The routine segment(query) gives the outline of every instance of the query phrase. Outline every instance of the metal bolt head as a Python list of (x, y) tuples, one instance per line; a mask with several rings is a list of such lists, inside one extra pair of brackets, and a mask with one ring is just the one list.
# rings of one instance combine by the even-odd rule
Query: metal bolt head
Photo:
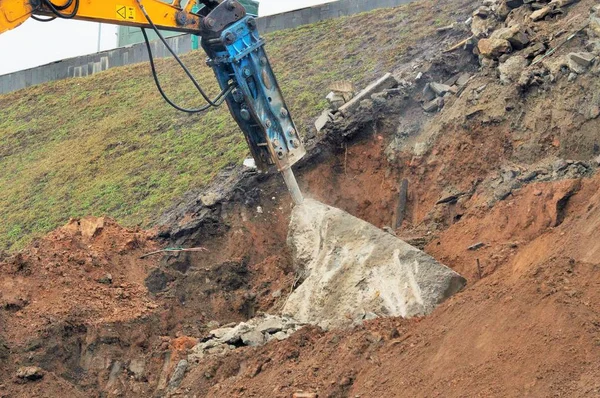
[(260, 63), (263, 67), (264, 66), (267, 64), (267, 58), (265, 57), (261, 57), (260, 59)]
[(241, 103), (243, 100), (243, 93), (237, 88), (235, 88), (232, 92), (233, 99), (238, 103)]
[(207, 18), (204, 19), (204, 24), (209, 28), (213, 28), (215, 24), (215, 20), (207, 17)]
[(230, 11), (235, 9), (235, 2), (232, 0), (228, 0), (226, 4), (227, 9), (230, 10)]
[(294, 128), (290, 128), (288, 132), (289, 135), (291, 136), (295, 136), (296, 134), (296, 130)]
[(281, 117), (284, 118), (288, 116), (288, 111), (284, 108), (282, 108), (280, 114)]
[(291, 142), (292, 147), (294, 148), (298, 148), (300, 145), (299, 140), (295, 139), (294, 138)]
[(266, 127), (269, 128), (272, 126), (272, 123), (270, 119), (267, 119), (265, 122)]
[(242, 109), (240, 112), (241, 117), (245, 120), (249, 120), (250, 118), (250, 112), (246, 109)]
[(252, 73), (250, 69), (248, 68), (246, 68), (243, 70), (244, 76), (248, 77), (252, 76)]
[(257, 23), (256, 25), (256, 20), (254, 18), (250, 18), (247, 20), (247, 24), (250, 30), (252, 30), (256, 29)]
[(225, 35), (224, 40), (227, 45), (230, 45), (234, 43), (236, 39), (236, 35), (235, 34), (231, 32), (227, 32)]
[(279, 147), (280, 145), (280, 143), (279, 138), (278, 140), (277, 138), (272, 141), (272, 142), (275, 147)]

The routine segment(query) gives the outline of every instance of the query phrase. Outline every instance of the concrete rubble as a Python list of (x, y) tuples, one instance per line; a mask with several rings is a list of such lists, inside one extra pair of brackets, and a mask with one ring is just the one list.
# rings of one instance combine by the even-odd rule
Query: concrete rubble
[(289, 298), (283, 310), (284, 314), (305, 323), (315, 324), (324, 327), (339, 327), (361, 320), (382, 316), (410, 317), (427, 315), (439, 304), (463, 288), (467, 280), (428, 255), (378, 228), (343, 211), (312, 200), (306, 200), (304, 204), (293, 209), (288, 241), (292, 249), (296, 268), (304, 280)]
[(204, 341), (196, 345), (188, 357), (188, 362), (193, 363), (198, 363), (207, 356), (214, 355), (222, 355), (239, 347), (247, 346), (252, 347), (261, 346), (273, 340), (278, 341), (285, 340), (295, 332), (306, 325), (289, 317), (282, 317), (270, 315), (264, 315), (241, 323), (231, 327), (225, 327), (216, 329), (209, 332), (209, 337)]
[(388, 73), (378, 80), (372, 83), (367, 87), (360, 92), (354, 97), (349, 101), (339, 108), (339, 112), (345, 117), (349, 116), (351, 113), (357, 109), (362, 101), (369, 98), (373, 94), (384, 90), (393, 88), (398, 86), (398, 82), (391, 73)]

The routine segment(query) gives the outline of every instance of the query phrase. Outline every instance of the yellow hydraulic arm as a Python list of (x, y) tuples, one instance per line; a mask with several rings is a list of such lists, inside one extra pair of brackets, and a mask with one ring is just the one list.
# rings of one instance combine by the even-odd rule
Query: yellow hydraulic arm
[(148, 21), (140, 10), (140, 6), (143, 6), (157, 27), (162, 29), (190, 33), (197, 33), (201, 29), (199, 16), (190, 12), (196, 1), (189, 1), (185, 7), (180, 6), (181, 0), (174, 0), (171, 5), (157, 0), (82, 0), (78, 1), (72, 0), (61, 0), (57, 3), (40, 0), (0, 0), (0, 34), (8, 30), (14, 29), (31, 17), (40, 16), (51, 17), (56, 15), (50, 7), (55, 7), (61, 14), (69, 16), (73, 19), (84, 20), (114, 24), (150, 28)]

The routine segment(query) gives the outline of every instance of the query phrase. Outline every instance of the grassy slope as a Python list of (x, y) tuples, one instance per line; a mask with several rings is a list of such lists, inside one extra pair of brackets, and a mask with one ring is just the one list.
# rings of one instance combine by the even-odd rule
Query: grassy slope
[[(147, 64), (113, 69), (93, 77), (55, 82), (0, 96), (0, 170), (0, 249), (14, 250), (22, 247), (34, 237), (54, 228), (70, 218), (90, 214), (107, 214), (127, 225), (148, 225), (179, 196), (210, 181), (221, 167), (241, 160), (248, 154), (243, 138), (225, 108), (194, 116), (182, 114), (168, 107), (159, 96), (152, 82)], [(310, 128), (312, 119), (326, 106), (324, 99), (329, 82), (339, 79), (350, 79), (362, 85), (391, 68), (409, 45), (432, 33), (436, 27), (447, 22), (439, 19), (439, 13), (432, 12), (436, 1), (422, 1), (416, 4), (338, 19), (267, 35), (267, 48), (293, 116), (302, 132)], [(199, 100), (172, 61), (159, 61), (163, 84), (176, 100), (191, 105)], [(195, 51), (183, 58), (199, 79), (216, 92), (212, 71), (204, 65), (205, 54)], [(423, 26), (417, 32), (407, 30), (408, 21), (413, 26)]]

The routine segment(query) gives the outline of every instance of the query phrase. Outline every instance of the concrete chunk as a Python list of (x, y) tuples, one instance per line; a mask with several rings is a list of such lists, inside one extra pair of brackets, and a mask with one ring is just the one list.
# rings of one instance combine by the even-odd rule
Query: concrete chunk
[(386, 75), (371, 84), (359, 93), (353, 98), (348, 102), (338, 109), (344, 117), (346, 117), (359, 107), (360, 103), (364, 100), (369, 98), (374, 93), (382, 91), (386, 89), (394, 88), (398, 85), (397, 80), (393, 77), (391, 73), (387, 73)]
[(324, 110), (320, 116), (319, 116), (315, 122), (315, 127), (317, 131), (318, 132), (319, 132), (324, 129), (331, 120), (330, 117), (329, 112), (328, 110)]
[(448, 85), (443, 84), (434, 82), (433, 82), (429, 84), (431, 88), (436, 95), (440, 97), (444, 96), (447, 92), (451, 91), (451, 87)]
[(432, 257), (368, 223), (352, 216), (343, 211), (312, 200), (306, 200), (304, 204), (296, 207), (293, 211), (287, 243), (292, 247), (296, 269), (305, 275), (305, 280), (292, 294), (283, 310), (284, 314), (289, 314), (299, 321), (324, 326), (345, 326), (360, 315), (369, 312), (389, 316), (399, 316), (407, 318), (429, 314), (437, 305), (463, 288), (466, 282), (460, 275), (436, 261)]
[(268, 318), (262, 322), (257, 326), (257, 330), (262, 333), (275, 333), (280, 331), (284, 329), (284, 325), (282, 319), (280, 318)]
[(570, 60), (584, 67), (588, 67), (592, 64), (595, 57), (596, 56), (592, 53), (586, 52), (581, 52), (577, 53), (570, 53), (568, 56), (569, 60)]
[(266, 340), (264, 335), (262, 333), (255, 329), (242, 335), (241, 338), (242, 342), (247, 346), (255, 347), (264, 345)]

